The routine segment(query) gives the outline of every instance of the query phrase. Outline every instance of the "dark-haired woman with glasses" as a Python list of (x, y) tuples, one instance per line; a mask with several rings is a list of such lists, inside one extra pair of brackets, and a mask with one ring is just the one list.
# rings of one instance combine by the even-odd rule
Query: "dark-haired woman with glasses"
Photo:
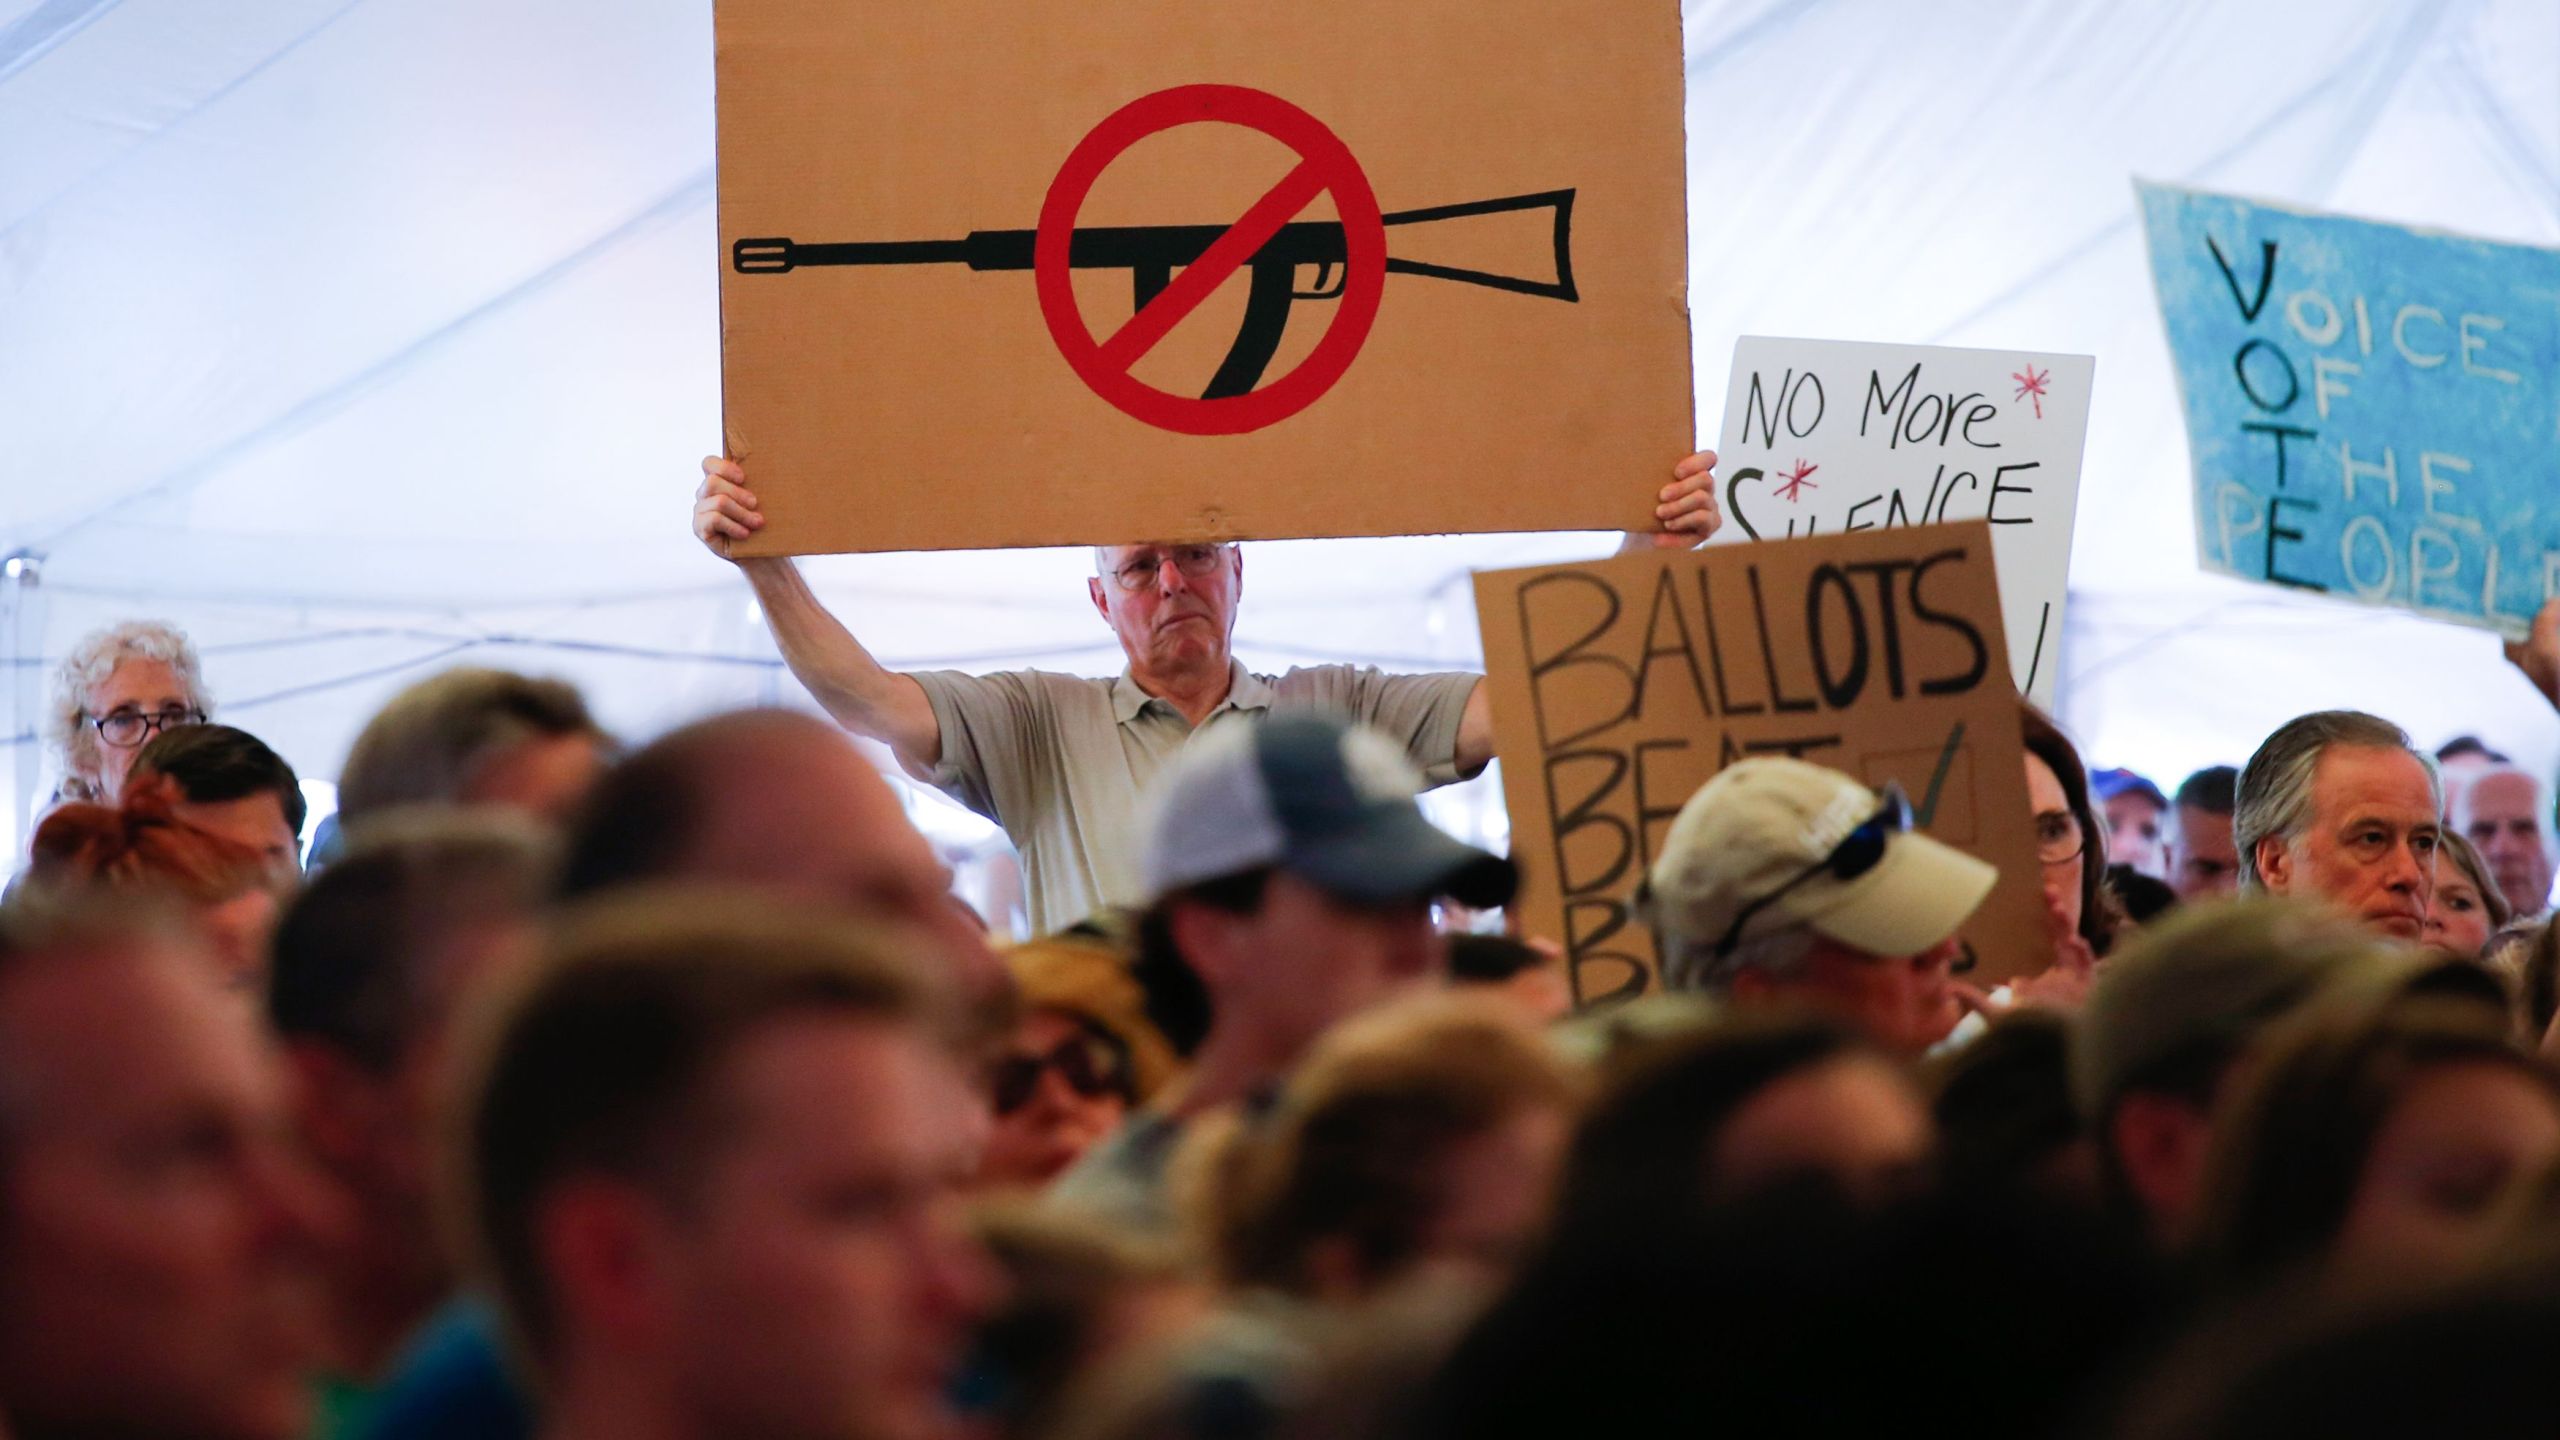
[(2021, 701), (2026, 779), (2049, 924), (2056, 952), (2055, 966), (2036, 984), (2021, 985), (2018, 995), (2068, 1003), (2083, 995), (2098, 960), (2108, 954), (2126, 923), (2120, 905), (2106, 882), (2105, 832), (2093, 808), (2087, 773), (2077, 749), (2053, 721), (2034, 706)]

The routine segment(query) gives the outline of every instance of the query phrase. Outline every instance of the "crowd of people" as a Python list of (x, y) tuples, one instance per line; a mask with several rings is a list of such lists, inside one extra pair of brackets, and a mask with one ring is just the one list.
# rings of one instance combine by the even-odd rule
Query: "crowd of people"
[[(1491, 759), (1479, 677), (1319, 667), (1260, 677), (1229, 653), (1243, 564), (1233, 546), (1141, 543), (1098, 550), (1089, 598), (1130, 659), (1117, 679), (888, 671), (783, 560), (742, 561), (785, 658), (824, 710), (722, 713), (630, 748), (562, 681), (456, 668), (392, 698), (351, 746), (334, 816), (314, 827), (292, 766), (219, 713), (185, 636), (144, 621), (86, 637), (60, 665), (51, 746), (61, 780), (0, 909), (0, 1432), (21, 1437), (1098, 1440), (1870, 1433), (1935, 1414), (1993, 1436), (2511, 1435), (2546, 1424), (2532, 1352), (2560, 1339), (2560, 935), (2548, 915), (2559, 844), (2548, 786), (2474, 738), (2425, 754), (2390, 720), (2343, 710), (2303, 714), (2174, 787), (2087, 765), (2065, 731), (2022, 701), (2023, 765), (2052, 958), (2038, 973), (1982, 984), (1966, 933), (1997, 872), (1917, 828), (1904, 796), (1800, 758), (1741, 759), (1687, 799), (1636, 901), (1660, 957), (1657, 994), (1580, 1015), (1548, 937), (1448, 931), (1500, 913), (1519, 881), (1512, 862), (1436, 830), (1414, 797)], [(991, 937), (856, 737), (1002, 824), (1022, 853), (1035, 938)], [(706, 460), (695, 532), (722, 555), (761, 524), (743, 468)], [(1661, 486), (1655, 544), (1690, 544), (1717, 528), (1710, 455)], [(2560, 606), (2511, 657), (2560, 706)]]

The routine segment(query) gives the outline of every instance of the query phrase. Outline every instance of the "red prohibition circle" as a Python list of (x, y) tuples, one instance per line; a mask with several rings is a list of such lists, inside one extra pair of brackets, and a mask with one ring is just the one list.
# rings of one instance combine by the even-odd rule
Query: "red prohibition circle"
[[(1119, 410), (1158, 428), (1193, 435), (1245, 434), (1295, 415), (1326, 393), (1355, 359), (1376, 317), (1384, 286), (1386, 245), (1380, 207), (1364, 173), (1341, 140), (1311, 114), (1275, 96), (1242, 86), (1199, 84), (1166, 89), (1136, 99), (1104, 119), (1072, 150), (1046, 193), (1035, 236), (1035, 282), (1044, 320), (1064, 359), (1089, 388)], [(1284, 222), (1316, 194), (1331, 192), (1345, 238), (1345, 281), (1328, 330), (1295, 370), (1246, 394), (1208, 399), (1165, 391), (1135, 379), (1129, 368), (1145, 349), (1124, 358), (1092, 335), (1074, 298), (1069, 261), (1070, 240), (1082, 207), (1101, 172), (1140, 140), (1177, 126), (1206, 122), (1236, 124), (1274, 138), (1296, 153), (1302, 163), (1247, 216), (1285, 210), (1272, 224)], [(1153, 317), (1149, 328), (1160, 336), (1216, 285), (1179, 285), (1190, 305), (1170, 286), (1142, 316), (1167, 299), (1177, 301), (1174, 311)], [(1228, 256), (1213, 278), (1221, 283), (1250, 253)]]

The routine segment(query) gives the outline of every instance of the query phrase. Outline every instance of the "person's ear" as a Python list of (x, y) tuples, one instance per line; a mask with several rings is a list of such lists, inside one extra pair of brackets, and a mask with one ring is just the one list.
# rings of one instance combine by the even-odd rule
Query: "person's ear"
[(2107, 1140), (2129, 1189), (2151, 1220), (2156, 1236), (2181, 1242), (2190, 1233), (2203, 1186), (2210, 1131), (2209, 1121), (2195, 1106), (2175, 1097), (2137, 1092), (2123, 1097), (2107, 1120)]
[(1089, 596), (1098, 614), (1109, 624), (1112, 618), (1103, 577), (1095, 576), (1087, 579)]
[(296, 1130), (314, 1158), (335, 1175), (353, 1175), (371, 1170), (386, 1128), (394, 1122), (391, 1098), (382, 1082), (333, 1047), (295, 1039), (283, 1047)]
[(1235, 936), (1244, 918), (1205, 904), (1185, 903), (1173, 906), (1166, 920), (1175, 947), (1213, 995), (1225, 989), (1236, 973)]
[(631, 1182), (597, 1176), (558, 1182), (537, 1199), (531, 1220), (538, 1264), (560, 1329), (594, 1334), (619, 1347), (666, 1354), (674, 1346), (674, 1299), (666, 1282), (672, 1237), (667, 1219), (651, 1197)]
[(2257, 841), (2254, 850), (2255, 865), (2263, 887), (2271, 893), (2284, 894), (2289, 892), (2291, 885), (2292, 858), (2288, 845), (2279, 836), (2264, 836)]
[(1308, 1247), (1302, 1262), (1304, 1282), (1318, 1299), (1339, 1304), (1355, 1302), (1366, 1296), (1372, 1287), (1372, 1280), (1354, 1242), (1348, 1236), (1332, 1235), (1318, 1240)]

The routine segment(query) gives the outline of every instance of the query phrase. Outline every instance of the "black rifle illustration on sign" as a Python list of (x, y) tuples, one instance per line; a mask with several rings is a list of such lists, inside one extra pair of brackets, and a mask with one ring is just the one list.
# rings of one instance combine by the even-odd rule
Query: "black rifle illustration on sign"
[[(1286, 223), (1252, 255), (1250, 293), (1238, 334), (1201, 398), (1213, 400), (1252, 392), (1281, 343), (1293, 302), (1338, 298), (1347, 280), (1345, 231), (1338, 220)], [(1033, 270), (1036, 230), (973, 231), (957, 240), (803, 243), (787, 238), (744, 238), (733, 243), (733, 268), (741, 274), (781, 274), (808, 267), (962, 263), (975, 272)], [(1569, 231), (1574, 189), (1562, 190), (1388, 213), (1381, 218), (1385, 227), (1408, 226), (1499, 213), (1552, 209), (1555, 280), (1539, 280), (1388, 256), (1385, 271), (1448, 280), (1578, 304), (1570, 260)], [(1071, 232), (1068, 250), (1070, 269), (1127, 269), (1133, 273), (1134, 309), (1142, 309), (1167, 287), (1176, 268), (1193, 264), (1228, 228), (1216, 225), (1078, 227)], [(1296, 269), (1304, 264), (1319, 267), (1313, 289), (1296, 288)]]

